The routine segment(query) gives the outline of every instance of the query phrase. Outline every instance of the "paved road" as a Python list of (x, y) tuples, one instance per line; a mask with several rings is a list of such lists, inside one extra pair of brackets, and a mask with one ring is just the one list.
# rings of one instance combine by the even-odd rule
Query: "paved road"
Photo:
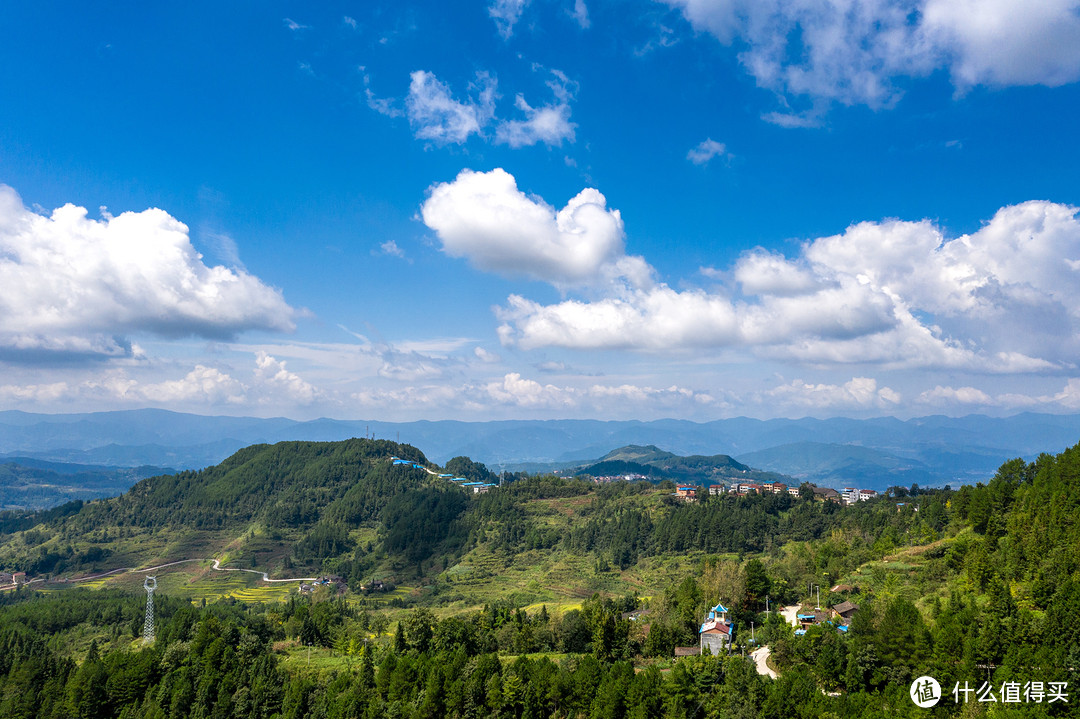
[(768, 676), (774, 679), (778, 677), (777, 673), (768, 667), (767, 660), (771, 653), (768, 646), (763, 646), (750, 653), (755, 663), (757, 672), (762, 675)]
[(219, 560), (213, 559), (213, 569), (220, 571), (237, 571), (253, 573), (261, 575), (263, 581), (274, 583), (275, 582), (312, 582), (318, 578), (300, 578), (278, 579), (270, 579), (267, 573), (256, 570), (237, 568), (221, 568)]
[(787, 606), (782, 609), (781, 614), (789, 624), (797, 628), (800, 626), (797, 617), (798, 612), (800, 608), (800, 605), (790, 605), (792, 606)]

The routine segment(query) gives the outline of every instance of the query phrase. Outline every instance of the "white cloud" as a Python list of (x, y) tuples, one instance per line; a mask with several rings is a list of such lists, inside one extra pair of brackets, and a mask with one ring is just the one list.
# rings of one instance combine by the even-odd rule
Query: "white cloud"
[(418, 70), (412, 73), (409, 93), (405, 102), (407, 114), (417, 138), (431, 141), (437, 144), (463, 144), (471, 134), (479, 134), (484, 126), (494, 117), (494, 106), (496, 87), (496, 79), (487, 73), (477, 73), (476, 81), (469, 86), (473, 96), (463, 101), (455, 100), (448, 85), (438, 80), (433, 73)]
[(199, 336), (224, 339), (248, 329), (291, 330), (296, 312), (278, 292), (239, 267), (207, 266), (191, 244), (186, 226), (159, 208), (91, 220), (84, 208), (68, 204), (45, 216), (27, 209), (13, 189), (0, 185), (0, 353), (36, 352), (109, 356), (132, 355), (131, 345), (121, 336), (134, 332), (149, 332), (166, 337)]
[(542, 407), (572, 407), (575, 403), (573, 389), (560, 388), (550, 384), (542, 385), (536, 381), (524, 378), (519, 373), (508, 373), (499, 381), (491, 382), (486, 387), (487, 393), (497, 403), (529, 408)]
[(246, 389), (241, 382), (215, 368), (198, 365), (183, 378), (178, 380), (169, 380), (154, 384), (143, 385), (139, 387), (129, 384), (120, 391), (123, 396), (130, 392), (140, 398), (164, 404), (184, 403), (196, 400), (212, 404), (223, 402), (237, 404), (246, 401)]
[(588, 9), (584, 0), (575, 0), (573, 9), (571, 15), (582, 29), (587, 29), (592, 25), (589, 17)]
[(940, 68), (948, 69), (957, 87), (962, 90), (973, 85), (1059, 85), (1080, 79), (1080, 2), (1076, 0), (1034, 0), (1022, 4), (1006, 0), (809, 0), (792, 3), (784, 0), (660, 0), (680, 10), (693, 27), (739, 49), (739, 60), (760, 86), (787, 97), (810, 97), (816, 105), (809, 113), (774, 112), (765, 119), (790, 127), (813, 123), (822, 103), (866, 104), (872, 107), (889, 107), (900, 95), (893, 82), (898, 77), (923, 77)]
[(701, 166), (707, 165), (714, 157), (729, 158), (731, 153), (728, 153), (724, 144), (708, 138), (687, 152), (687, 159), (694, 164)]
[(804, 295), (820, 287), (820, 280), (807, 268), (790, 261), (781, 254), (759, 249), (742, 255), (736, 264), (734, 277), (746, 295), (766, 295), (783, 296)]
[[(363, 76), (365, 98), (369, 108), (389, 117), (407, 115), (416, 137), (439, 145), (464, 144), (473, 134), (516, 149), (541, 144), (551, 147), (562, 146), (563, 142), (574, 143), (576, 126), (570, 119), (572, 111), (570, 104), (577, 91), (577, 84), (559, 70), (551, 69), (546, 85), (552, 91), (553, 101), (539, 106), (532, 105), (521, 92), (515, 96), (514, 106), (523, 119), (496, 118), (497, 78), (491, 73), (479, 72), (468, 88), (468, 97), (456, 97), (448, 84), (438, 79), (433, 73), (421, 70), (412, 73), (408, 95), (404, 100), (404, 113), (397, 98), (379, 98), (371, 88), (371, 77), (365, 72)], [(543, 70), (542, 66), (534, 64), (533, 72)], [(484, 132), (490, 125), (494, 125), (494, 133)]]
[(1080, 3), (1075, 0), (1042, 0), (1019, 3), (1008, 0), (928, 0), (923, 4), (921, 30), (928, 40), (945, 53), (954, 81), (960, 89), (978, 85), (1002, 86), (1038, 84), (1056, 86), (1076, 81), (1080, 76)]
[(283, 398), (292, 402), (304, 405), (311, 404), (322, 396), (321, 392), (296, 374), (287, 370), (285, 361), (279, 361), (264, 352), (259, 352), (256, 356), (256, 365), (254, 376), (256, 384), (266, 396), (263, 401), (278, 401)]
[(974, 387), (967, 386), (956, 388), (938, 385), (934, 389), (925, 391), (919, 395), (916, 401), (923, 404), (942, 405), (954, 405), (958, 404), (967, 405), (990, 405), (995, 403), (994, 399), (984, 392)]
[(379, 252), (384, 255), (403, 259), (407, 259), (404, 250), (401, 249), (394, 240), (388, 240), (380, 244), (379, 248)]
[(509, 39), (513, 34), (514, 25), (519, 21), (525, 9), (529, 4), (530, 0), (494, 0), (488, 9), (489, 16), (495, 21), (499, 34), (505, 39)]
[(47, 403), (56, 401), (68, 396), (70, 389), (66, 382), (61, 381), (47, 384), (39, 384), (17, 385), (12, 384), (0, 385), (0, 401), (6, 402), (22, 402)]
[(289, 18), (284, 18), (283, 21), (285, 27), (291, 31), (297, 31), (307, 29), (311, 26), (301, 24)]
[(354, 30), (358, 28), (358, 24), (356, 20), (349, 16), (343, 16), (343, 23), (348, 26)]
[[(549, 146), (560, 146), (564, 140), (574, 142), (576, 125), (569, 120), (571, 112), (570, 103), (577, 91), (577, 85), (559, 70), (550, 70), (550, 79), (545, 83), (554, 95), (555, 102), (538, 108), (531, 107), (522, 94), (516, 96), (515, 107), (526, 115), (526, 120), (507, 120), (499, 122), (496, 128), (496, 142), (507, 144), (514, 148), (534, 145), (541, 142)], [(538, 65), (534, 65), (534, 72), (543, 68)]]
[(421, 210), (424, 223), (436, 232), (447, 255), (465, 258), (482, 270), (514, 275), (523, 275), (557, 284), (582, 284), (595, 280), (606, 272), (635, 271), (634, 262), (617, 263), (626, 258), (623, 254), (623, 223), (617, 210), (607, 210), (605, 197), (595, 189), (584, 189), (559, 211), (540, 200), (527, 196), (518, 189), (514, 178), (501, 168), (486, 173), (463, 170), (453, 182), (439, 184), (431, 188)]
[(501, 342), (523, 348), (678, 350), (692, 348), (748, 348), (761, 357), (824, 364), (869, 363), (891, 368), (948, 368), (995, 373), (1047, 372), (1071, 367), (1080, 353), (1080, 225), (1076, 208), (1042, 201), (1002, 208), (980, 231), (950, 240), (931, 222), (866, 222), (851, 226), (842, 234), (806, 242), (795, 259), (760, 249), (742, 255), (730, 274), (707, 267), (701, 273), (719, 280), (731, 275), (741, 290), (675, 289), (653, 280), (654, 270), (641, 258), (624, 255), (622, 220), (595, 188), (583, 191), (559, 213), (539, 199), (522, 194), (509, 174), (497, 169), (489, 173), (464, 172), (453, 182), (434, 187), (422, 211), (426, 224), (437, 232), (448, 255), (467, 257), (479, 269), (530, 276), (564, 289), (586, 289), (592, 296), (545, 305), (515, 294), (497, 312)]
[(501, 356), (496, 353), (491, 352), (479, 346), (474, 348), (474, 355), (481, 361), (485, 363), (497, 363), (501, 361)]
[(368, 107), (383, 115), (394, 118), (403, 116), (404, 112), (398, 107), (397, 102), (394, 98), (378, 98), (371, 88), (371, 77), (365, 70), (365, 66), (360, 66), (359, 69), (363, 74), (364, 92)]
[(900, 394), (888, 387), (878, 387), (876, 379), (864, 377), (855, 377), (842, 385), (824, 384), (810, 384), (800, 380), (795, 380), (788, 384), (781, 385), (767, 392), (766, 396), (771, 400), (790, 406), (819, 409), (886, 409), (898, 405), (901, 400)]
[(1080, 379), (1076, 378), (1070, 378), (1063, 389), (1058, 393), (1051, 397), (1045, 397), (1039, 399), (1044, 402), (1053, 402), (1069, 410), (1080, 410)]
[(317, 388), (286, 368), (286, 364), (261, 351), (256, 353), (253, 371), (247, 381), (239, 379), (226, 368), (213, 367), (198, 363), (181, 377), (148, 380), (147, 375), (158, 374), (156, 369), (144, 366), (115, 367), (104, 371), (73, 373), (67, 380), (48, 384), (9, 384), (0, 386), (0, 402), (23, 404), (38, 408), (69, 408), (73, 405), (99, 407), (104, 404), (128, 407), (145, 406), (161, 406), (199, 411), (212, 407), (238, 408), (272, 407), (290, 411), (319, 402), (333, 404), (336, 398)]
[(515, 148), (534, 145), (541, 142), (549, 146), (561, 146), (563, 140), (574, 142), (576, 125), (569, 121), (570, 107), (565, 102), (534, 108), (527, 103), (522, 95), (518, 95), (514, 105), (525, 114), (527, 119), (523, 121), (515, 120), (503, 121), (496, 129), (496, 141)]

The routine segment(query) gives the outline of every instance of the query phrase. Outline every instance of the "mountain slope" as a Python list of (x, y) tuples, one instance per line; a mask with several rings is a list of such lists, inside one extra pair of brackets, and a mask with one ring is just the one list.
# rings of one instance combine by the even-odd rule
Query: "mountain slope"
[(354, 439), (336, 443), (292, 442), (247, 447), (211, 468), (143, 479), (122, 496), (87, 503), (74, 513), (57, 519), (43, 532), (29, 533), (36, 540), (3, 544), (0, 565), (23, 566), (35, 574), (92, 568), (96, 570), (209, 556), (228, 548), (235, 555), (256, 556), (286, 565), (294, 561), (315, 566), (325, 558), (343, 554), (355, 544), (355, 533), (363, 526), (375, 528), (383, 508), (405, 493), (424, 490), (423, 500), (439, 504), (437, 495), (453, 489), (424, 470), (391, 464), (392, 454), (427, 466), (425, 455), (415, 448), (383, 440)]

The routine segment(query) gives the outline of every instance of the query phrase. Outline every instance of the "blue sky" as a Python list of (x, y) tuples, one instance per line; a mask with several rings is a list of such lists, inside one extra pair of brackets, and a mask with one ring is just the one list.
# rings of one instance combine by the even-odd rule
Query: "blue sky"
[(1075, 140), (1080, 97), (1080, 1), (943, 0), (661, 0), (483, 0), (457, 3), (215, 3), (7, 4), (0, 15), (0, 408), (58, 412), (154, 406), (201, 413), (384, 419), (679, 418), (1069, 412), (1080, 410), (1080, 144)]

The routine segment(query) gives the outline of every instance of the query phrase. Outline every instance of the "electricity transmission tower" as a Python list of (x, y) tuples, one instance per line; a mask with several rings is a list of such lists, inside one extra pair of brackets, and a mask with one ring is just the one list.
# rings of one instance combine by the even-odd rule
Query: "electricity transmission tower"
[(157, 586), (156, 577), (147, 576), (144, 582), (144, 588), (147, 592), (147, 599), (144, 628), (143, 633), (144, 643), (150, 644), (154, 642), (155, 638), (154, 609), (153, 594)]

